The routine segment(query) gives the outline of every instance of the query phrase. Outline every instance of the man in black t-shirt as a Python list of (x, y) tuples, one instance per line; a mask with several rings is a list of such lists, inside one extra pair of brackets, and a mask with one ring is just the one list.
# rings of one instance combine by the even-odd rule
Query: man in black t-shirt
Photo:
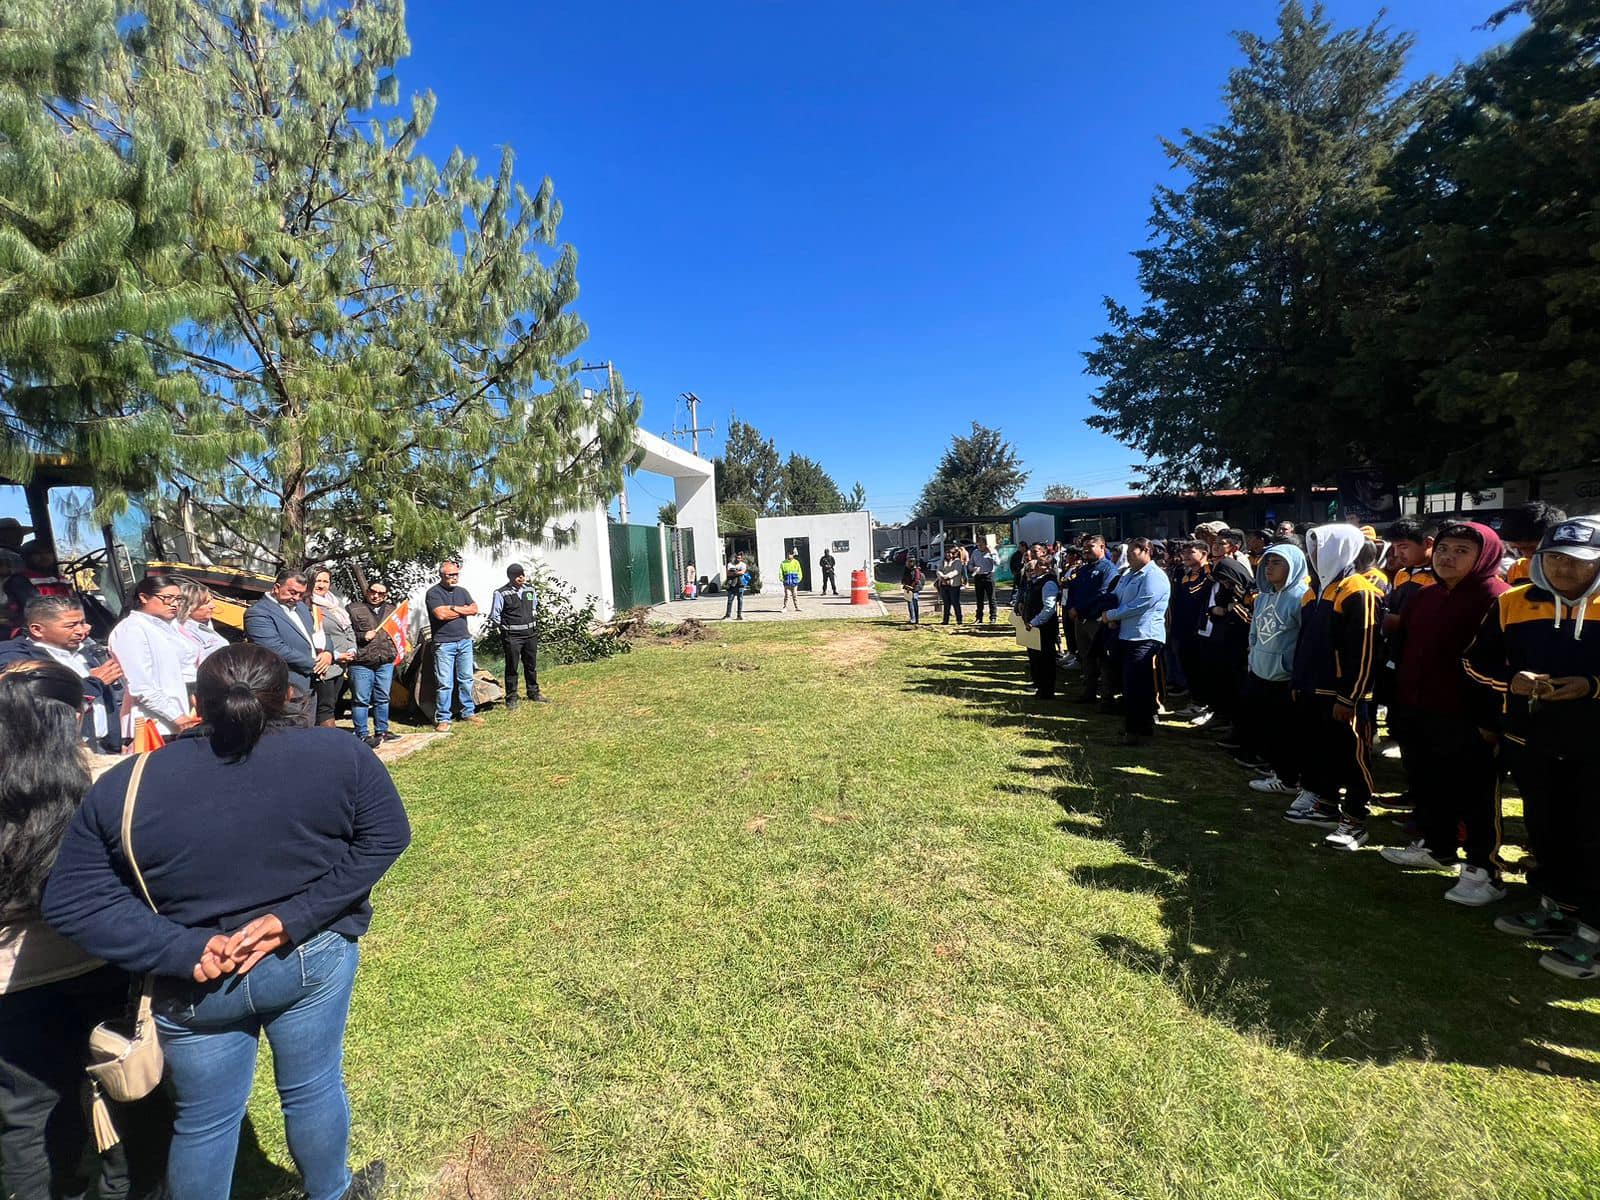
[(830, 551), (825, 550), (818, 562), (822, 572), (822, 586), (820, 594), (826, 594), (831, 584), (833, 595), (838, 596), (838, 591), (835, 573), (836, 561)]
[(463, 722), (484, 725), (484, 719), (476, 715), (472, 692), (473, 664), (473, 643), (466, 619), (479, 611), (469, 592), (459, 585), (460, 564), (447, 562), (440, 565), (440, 583), (430, 588), (425, 599), (434, 646), (437, 695), (435, 710), (436, 730), (443, 733), (450, 732), (452, 719), (452, 693), (456, 694)]

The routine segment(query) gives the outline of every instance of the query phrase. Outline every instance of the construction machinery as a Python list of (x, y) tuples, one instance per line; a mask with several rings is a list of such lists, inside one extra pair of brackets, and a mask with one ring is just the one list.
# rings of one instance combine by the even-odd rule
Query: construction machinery
[[(52, 543), (61, 557), (61, 575), (75, 580), (96, 637), (103, 639), (126, 607), (134, 585), (148, 574), (162, 573), (204, 585), (214, 594), (213, 626), (227, 638), (241, 638), (245, 608), (273, 585), (273, 576), (242, 566), (199, 563), (192, 536), (152, 519), (145, 505), (136, 498), (115, 521), (94, 524), (91, 514), (96, 483), (91, 470), (64, 456), (38, 455), (31, 480), (25, 483), (0, 476), (0, 488), (13, 487), (24, 492), (34, 538)], [(61, 514), (65, 515), (67, 528), (57, 528)]]

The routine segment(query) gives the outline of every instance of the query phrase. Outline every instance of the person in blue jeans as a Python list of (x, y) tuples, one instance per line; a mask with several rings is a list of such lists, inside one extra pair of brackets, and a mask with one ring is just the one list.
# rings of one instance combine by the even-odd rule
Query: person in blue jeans
[[(50, 926), (86, 953), (135, 974), (154, 974), (153, 1005), (175, 1111), (166, 1182), (169, 1200), (227, 1200), (262, 1033), (270, 1043), (288, 1147), (309, 1200), (363, 1200), (382, 1190), (381, 1162), (353, 1175), (348, 1164), (350, 1110), (342, 1075), (342, 1049), (361, 937), (371, 923), (370, 891), (409, 844), (410, 828), (393, 780), (369, 748), (337, 729), (281, 727), (289, 679), (284, 661), (263, 647), (239, 643), (218, 651), (201, 666), (197, 682), (199, 729), (113, 768), (92, 786), (68, 828), (44, 891), (41, 913)], [(124, 807), (132, 801), (130, 838), (122, 838)]]
[(727, 590), (727, 603), (724, 620), (733, 618), (736, 601), (738, 611), (737, 620), (743, 620), (743, 598), (749, 579), (748, 566), (742, 554), (735, 553), (732, 561), (726, 565), (724, 577)]
[(453, 697), (459, 702), (461, 718), (465, 723), (481, 725), (485, 721), (476, 715), (472, 693), (473, 661), (473, 643), (466, 619), (479, 611), (469, 592), (459, 585), (459, 564), (447, 562), (440, 565), (440, 582), (427, 591), (425, 602), (429, 617), (435, 656), (435, 679), (437, 687), (435, 710), (436, 732), (451, 732)]
[[(352, 715), (355, 734), (374, 748), (385, 742), (400, 740), (389, 728), (391, 687), (398, 650), (385, 624), (395, 612), (395, 606), (389, 603), (387, 587), (379, 581), (372, 581), (367, 587), (364, 601), (350, 606), (348, 610), (352, 629), (357, 643), (356, 658), (346, 667), (352, 686)], [(373, 729), (369, 735), (369, 715)]]

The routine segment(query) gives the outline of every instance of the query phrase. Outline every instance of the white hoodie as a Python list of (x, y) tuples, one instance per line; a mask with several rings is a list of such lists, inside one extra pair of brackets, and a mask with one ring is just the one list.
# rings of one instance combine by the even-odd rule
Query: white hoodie
[(1306, 553), (1316, 578), (1319, 594), (1351, 571), (1367, 539), (1357, 527), (1344, 523), (1336, 523), (1314, 527), (1306, 535)]

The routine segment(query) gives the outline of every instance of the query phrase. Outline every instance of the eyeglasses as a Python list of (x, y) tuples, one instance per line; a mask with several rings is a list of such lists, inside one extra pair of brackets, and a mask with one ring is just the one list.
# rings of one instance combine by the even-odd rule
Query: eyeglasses
[(383, 598), (389, 594), (384, 589), (369, 589), (368, 594), (374, 597)]
[(459, 578), (459, 573), (442, 573), (440, 577), (447, 580)]
[(153, 598), (161, 601), (167, 604), (176, 605), (181, 601), (182, 597), (181, 593), (179, 594), (156, 594)]

